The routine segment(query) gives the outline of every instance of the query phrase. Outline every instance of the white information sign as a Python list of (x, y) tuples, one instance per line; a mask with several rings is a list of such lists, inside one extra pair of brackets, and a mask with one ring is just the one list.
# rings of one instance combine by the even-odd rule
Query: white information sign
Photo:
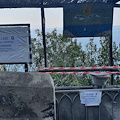
[(15, 39), (17, 39), (16, 36), (12, 36), (0, 35), (0, 52), (6, 52), (17, 51), (18, 45), (18, 41)]
[(32, 63), (31, 52), (30, 34), (30, 28), (26, 25), (27, 26), (22, 25), (24, 26), (14, 26), (16, 25), (11, 26), (7, 25), (9, 26), (0, 26), (0, 62), (1, 64), (5, 64), (9, 63), (8, 64), (12, 63), (16, 64), (17, 63)]
[(80, 96), (81, 104), (85, 104), (85, 106), (99, 106), (99, 105), (101, 102), (101, 98), (102, 92), (100, 91), (80, 91)]

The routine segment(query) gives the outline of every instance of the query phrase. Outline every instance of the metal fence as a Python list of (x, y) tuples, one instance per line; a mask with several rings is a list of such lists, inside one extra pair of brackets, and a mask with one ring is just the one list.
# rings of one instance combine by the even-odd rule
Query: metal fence
[[(110, 88), (100, 89), (102, 92), (102, 97), (100, 106), (98, 106), (88, 107), (82, 104), (81, 104), (80, 100), (79, 91), (83, 89), (83, 88), (78, 89), (74, 88), (64, 89), (60, 89), (56, 88), (56, 120), (120, 120), (120, 88), (118, 87), (111, 88), (110, 86)], [(86, 87), (86, 91), (88, 88), (89, 87)], [(84, 88), (85, 90), (85, 87)]]

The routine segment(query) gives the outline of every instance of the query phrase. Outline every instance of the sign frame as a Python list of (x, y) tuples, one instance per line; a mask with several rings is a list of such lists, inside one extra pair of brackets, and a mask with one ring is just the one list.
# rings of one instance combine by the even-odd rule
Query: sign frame
[(0, 24), (0, 28), (4, 27), (2, 28), (15, 27), (27, 27), (28, 31), (27, 30), (28, 34), (28, 38), (29, 50), (29, 57), (30, 61), (28, 62), (29, 61), (23, 62), (4, 62), (6, 63), (0, 62), (1, 66), (3, 64), (26, 64), (24, 65), (28, 64), (32, 64), (32, 52), (31, 39), (30, 28), (30, 24)]

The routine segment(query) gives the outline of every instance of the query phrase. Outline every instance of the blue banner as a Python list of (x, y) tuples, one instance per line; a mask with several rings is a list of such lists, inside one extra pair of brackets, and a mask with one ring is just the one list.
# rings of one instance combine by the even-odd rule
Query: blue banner
[(111, 36), (112, 32), (112, 28), (113, 14), (113, 10), (114, 4), (109, 3), (88, 3), (86, 4), (68, 5), (64, 6), (64, 29), (63, 33), (64, 37), (94, 37), (107, 36)]

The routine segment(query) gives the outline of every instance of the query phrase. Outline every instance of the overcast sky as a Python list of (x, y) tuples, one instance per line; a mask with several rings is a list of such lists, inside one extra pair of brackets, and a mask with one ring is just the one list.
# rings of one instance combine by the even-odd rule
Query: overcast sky
[[(13, 24), (26, 23), (30, 23), (31, 25), (32, 30), (33, 29), (42, 27), (41, 26), (41, 12), (40, 8), (24, 8), (18, 9), (19, 8), (15, 9), (1, 9), (0, 12), (0, 24)], [(56, 28), (54, 27), (62, 28), (63, 26), (63, 16), (62, 9), (58, 8), (60, 9), (55, 9), (55, 8), (53, 9), (45, 9), (46, 23), (46, 28)]]
[[(26, 23), (30, 23), (32, 29), (39, 28), (41, 27), (41, 15), (40, 8), (24, 8), (18, 9), (18, 8), (16, 9), (0, 9), (0, 24), (15, 24)], [(61, 8), (47, 8), (46, 10), (45, 8), (46, 24), (46, 28), (63, 28), (63, 9)], [(114, 25), (120, 25), (120, 8), (115, 8), (114, 11)]]
[[(0, 9), (0, 24), (19, 24), (24, 23), (22, 24), (30, 23), (31, 27), (31, 37), (36, 37), (36, 34), (35, 34), (33, 29), (41, 29), (41, 12), (40, 8), (19, 8), (21, 9), (16, 8), (18, 9)], [(63, 23), (63, 9), (61, 8), (51, 8), (53, 9), (48, 8), (46, 9), (45, 10), (46, 24), (46, 28), (53, 28), (53, 29), (48, 29), (45, 31), (49, 32), (51, 31), (55, 28), (61, 28), (62, 29), (57, 29), (58, 31), (58, 32), (62, 33)], [(112, 25), (116, 26), (120, 26), (120, 8), (115, 8), (114, 11), (114, 24)], [(120, 27), (117, 27), (116, 31), (114, 28), (113, 33), (113, 41), (116, 41), (118, 45), (120, 42)], [(85, 42), (84, 38), (81, 38), (81, 40), (84, 46), (85, 43), (86, 45), (86, 40)]]

